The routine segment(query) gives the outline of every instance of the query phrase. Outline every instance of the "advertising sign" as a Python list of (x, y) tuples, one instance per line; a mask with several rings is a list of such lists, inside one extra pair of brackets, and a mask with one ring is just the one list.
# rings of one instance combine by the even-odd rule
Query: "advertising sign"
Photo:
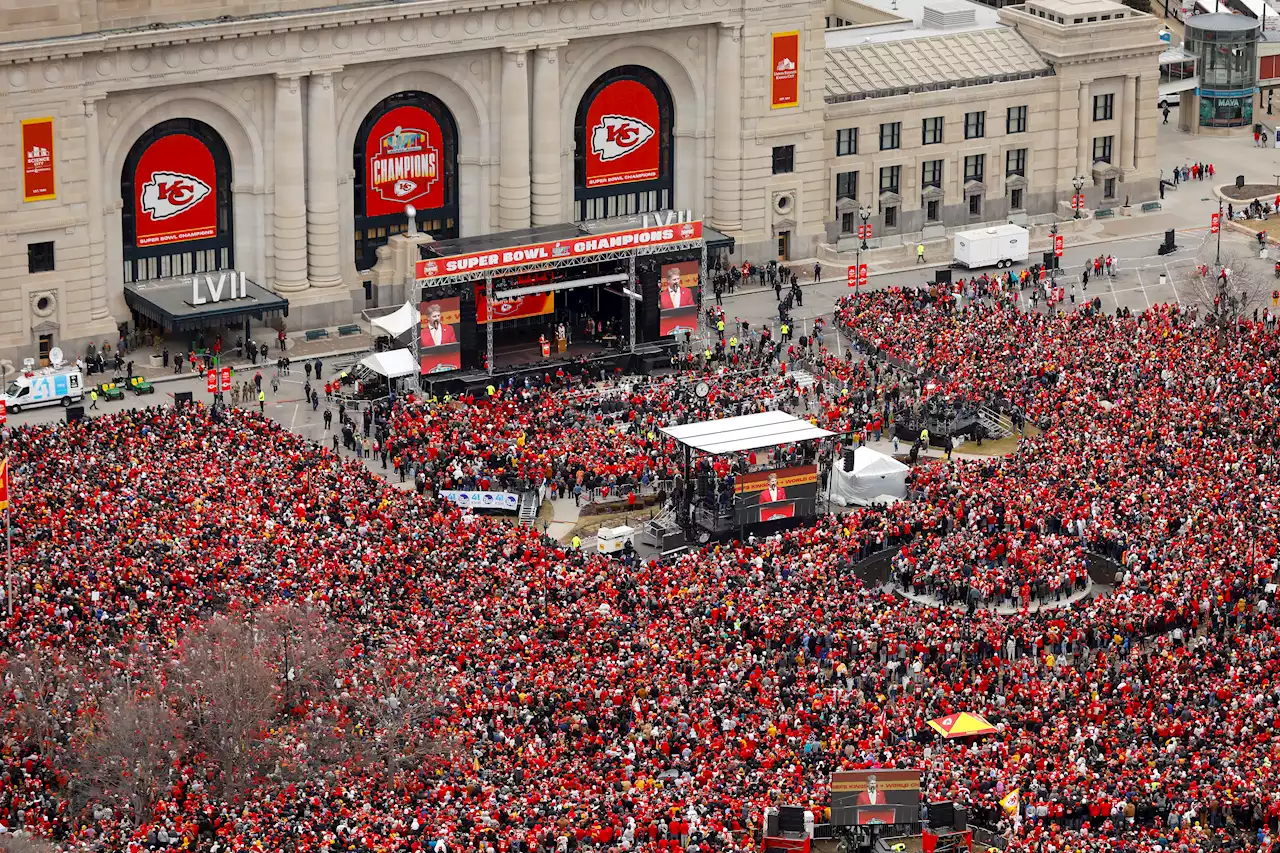
[(221, 367), (219, 371), (221, 383), (221, 390), (224, 392), (230, 392), (232, 389), (232, 371), (230, 367)]
[(703, 235), (702, 221), (689, 222), (635, 229), (599, 235), (586, 235), (577, 238), (491, 251), (464, 254), (416, 262), (416, 276), (419, 281), (468, 273), (510, 269), (563, 259), (591, 256), (607, 252), (647, 246), (657, 246), (690, 241), (701, 240)]
[(21, 124), (21, 137), (23, 156), (23, 195), (25, 203), (56, 198), (54, 159), (53, 118), (24, 119)]
[(444, 206), (445, 198), (442, 165), (444, 161), (443, 136), (437, 120), (426, 110), (415, 105), (393, 108), (376, 121), (366, 140), (365, 215), (372, 216), (395, 214), (403, 215), (405, 205), (412, 204), (420, 211)]
[(595, 97), (587, 111), (586, 120), (586, 156), (585, 179), (588, 188), (656, 179), (660, 171), (661, 135), (659, 104), (653, 92), (642, 83), (629, 79), (620, 79), (605, 86)]
[(207, 389), (209, 393), (218, 393), (218, 378), (216, 369), (210, 369), (206, 371)]
[(1220, 229), (1220, 221), (1221, 213), (1213, 213), (1211, 216), (1211, 222), (1210, 233), (1215, 234), (1219, 233)]
[(665, 336), (696, 330), (698, 316), (697, 297), (697, 288), (699, 284), (699, 261), (684, 261), (665, 265), (661, 269), (659, 297), (660, 335)]
[(143, 247), (217, 237), (216, 170), (213, 155), (205, 144), (193, 136), (176, 132), (153, 141), (139, 159), (134, 175), (136, 246)]
[(771, 109), (778, 109), (799, 106), (800, 34), (797, 30), (772, 34), (772, 60)]
[(920, 797), (920, 771), (916, 769), (895, 769), (874, 768), (858, 770), (836, 771), (830, 776), (832, 823), (838, 826), (903, 823), (913, 822), (918, 818)]
[(1060, 234), (1055, 234), (1053, 240), (1053, 249), (1055, 257), (1062, 257), (1064, 248), (1064, 237)]
[(458, 330), (460, 319), (460, 300), (456, 296), (423, 301), (420, 307), (422, 322), (420, 329), (421, 373), (425, 374), (460, 369), (461, 360)]
[[(508, 299), (494, 298), (493, 319), (498, 322), (554, 313), (555, 304), (554, 293), (545, 293), (541, 294), (529, 294)], [(477, 324), (488, 324), (490, 314), (483, 285), (477, 285), (475, 289), (477, 308)]]
[(518, 511), (519, 497), (516, 493), (483, 491), (460, 491), (442, 490), (439, 495), (464, 509), (489, 510), (499, 510), (513, 512)]
[(813, 514), (813, 503), (816, 497), (818, 476), (816, 465), (804, 465), (750, 473), (737, 477), (734, 484), (736, 517), (739, 524), (747, 524)]

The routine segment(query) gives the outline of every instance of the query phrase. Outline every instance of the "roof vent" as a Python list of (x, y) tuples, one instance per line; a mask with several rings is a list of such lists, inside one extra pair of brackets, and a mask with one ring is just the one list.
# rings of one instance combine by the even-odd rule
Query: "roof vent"
[(976, 22), (976, 16), (974, 8), (970, 4), (962, 2), (950, 2), (946, 0), (931, 0), (923, 9), (922, 27), (928, 29), (952, 29), (972, 25)]

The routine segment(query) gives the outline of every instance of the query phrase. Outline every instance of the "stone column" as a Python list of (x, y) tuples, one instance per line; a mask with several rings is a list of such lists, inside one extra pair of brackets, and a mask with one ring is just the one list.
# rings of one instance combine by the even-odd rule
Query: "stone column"
[(298, 293), (308, 289), (307, 268), (307, 216), (304, 177), (304, 142), (300, 76), (277, 76), (275, 93), (274, 158), (274, 290), (280, 293)]
[(740, 177), (742, 142), (741, 115), (741, 26), (736, 24), (722, 24), (719, 28), (717, 51), (717, 69), (715, 113), (715, 163), (713, 177), (713, 223), (721, 231), (737, 231), (741, 229), (741, 181)]
[(308, 280), (312, 286), (321, 288), (336, 287), (343, 284), (340, 268), (339, 234), (338, 169), (336, 149), (336, 111), (333, 87), (334, 71), (312, 72), (308, 86), (307, 143), (306, 175), (307, 179), (307, 205), (306, 209)]
[(86, 197), (88, 221), (91, 320), (95, 322), (111, 319), (108, 304), (106, 277), (106, 243), (104, 229), (104, 205), (102, 179), (102, 150), (100, 138), (99, 121), (96, 105), (101, 96), (84, 99), (86, 138), (86, 175), (88, 186)]
[(1090, 107), (1089, 86), (1087, 82), (1082, 81), (1079, 85), (1078, 128), (1078, 138), (1077, 175), (1086, 176), (1090, 174), (1091, 141), (1090, 124), (1091, 116)]
[(499, 179), (500, 227), (504, 230), (514, 230), (528, 227), (530, 222), (529, 84), (526, 64), (527, 50), (518, 49), (504, 49), (501, 88), (501, 137)]
[(1135, 125), (1137, 114), (1136, 89), (1137, 80), (1136, 75), (1131, 74), (1124, 78), (1123, 92), (1121, 106), (1121, 120), (1120, 153), (1119, 168), (1125, 172), (1136, 169), (1134, 156), (1135, 150)]
[(542, 46), (535, 52), (533, 62), (532, 160), (532, 221), (534, 225), (554, 224), (566, 220), (562, 208), (561, 191), (562, 137), (561, 130), (562, 108), (560, 94), (559, 44)]

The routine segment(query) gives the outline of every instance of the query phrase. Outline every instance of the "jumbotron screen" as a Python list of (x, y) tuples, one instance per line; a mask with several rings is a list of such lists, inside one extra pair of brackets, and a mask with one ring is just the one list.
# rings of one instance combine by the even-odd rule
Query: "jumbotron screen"
[(912, 823), (918, 821), (919, 813), (921, 772), (917, 769), (890, 769), (874, 768), (868, 769), (832, 772), (831, 777), (831, 822), (836, 826)]

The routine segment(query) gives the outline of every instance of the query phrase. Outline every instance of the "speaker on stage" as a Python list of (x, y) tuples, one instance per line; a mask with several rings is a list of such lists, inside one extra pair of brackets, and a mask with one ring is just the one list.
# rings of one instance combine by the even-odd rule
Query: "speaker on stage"
[(66, 423), (74, 423), (83, 419), (85, 410), (83, 406), (71, 406), (66, 408), (65, 412), (66, 418)]
[(968, 826), (967, 819), (967, 810), (964, 806), (955, 805), (953, 813), (953, 829), (957, 831), (962, 831), (966, 830)]
[(935, 271), (935, 284), (952, 284), (952, 270), (948, 268), (946, 269), (939, 269)]
[(193, 399), (193, 393), (188, 391), (186, 392), (175, 392), (174, 397), (174, 401), (175, 407), (180, 408), (192, 405)]
[(952, 826), (955, 819), (955, 806), (953, 801), (940, 801), (929, 804), (929, 825), (936, 830), (940, 831)]
[(852, 471), (855, 464), (855, 454), (856, 448), (852, 447), (844, 448), (843, 455), (843, 467), (845, 471)]
[(783, 833), (804, 833), (804, 808), (797, 806), (780, 806), (778, 816), (779, 830)]

